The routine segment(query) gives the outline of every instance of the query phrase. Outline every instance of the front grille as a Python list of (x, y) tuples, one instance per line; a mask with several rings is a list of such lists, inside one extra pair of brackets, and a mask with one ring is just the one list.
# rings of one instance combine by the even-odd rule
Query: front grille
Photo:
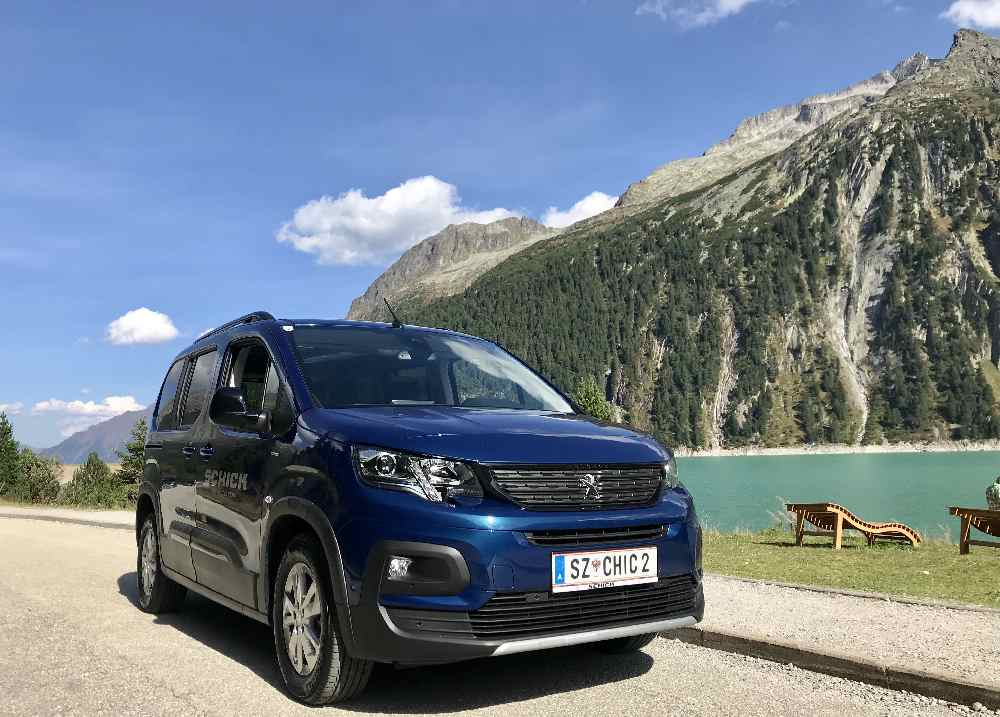
[(549, 530), (524, 532), (527, 541), (540, 546), (569, 546), (618, 543), (635, 541), (654, 540), (664, 537), (664, 525), (646, 525), (641, 526), (618, 528), (588, 528), (561, 530)]
[(498, 466), (490, 467), (495, 488), (515, 503), (529, 509), (546, 510), (626, 508), (647, 505), (653, 500), (661, 484), (663, 470), (661, 465), (581, 465), (577, 466)]
[(665, 619), (694, 612), (698, 582), (692, 574), (661, 579), (653, 584), (555, 594), (543, 593), (519, 593), (497, 594), (481, 608), (468, 614), (472, 632), (476, 638), (486, 640), (504, 640), (530, 638), (567, 631), (577, 631), (603, 628), (617, 625)]

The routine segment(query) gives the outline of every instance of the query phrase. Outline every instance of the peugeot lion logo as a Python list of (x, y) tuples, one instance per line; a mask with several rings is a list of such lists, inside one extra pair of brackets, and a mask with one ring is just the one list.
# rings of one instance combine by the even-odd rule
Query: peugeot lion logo
[(584, 499), (600, 500), (601, 496), (601, 488), (596, 477), (591, 474), (586, 474), (584, 477), (579, 479), (580, 485), (585, 489)]

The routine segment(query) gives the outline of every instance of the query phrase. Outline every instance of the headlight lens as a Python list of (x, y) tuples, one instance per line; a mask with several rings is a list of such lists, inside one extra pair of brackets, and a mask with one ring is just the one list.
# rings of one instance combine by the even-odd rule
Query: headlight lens
[(678, 470), (676, 461), (672, 453), (664, 464), (664, 469), (663, 484), (666, 489), (672, 489), (677, 487), (679, 482)]
[(359, 446), (354, 449), (360, 477), (366, 483), (372, 486), (408, 492), (432, 502), (442, 502), (449, 498), (460, 497), (483, 497), (482, 487), (472, 470), (465, 463), (438, 458), (418, 456), (401, 452), (367, 446)]

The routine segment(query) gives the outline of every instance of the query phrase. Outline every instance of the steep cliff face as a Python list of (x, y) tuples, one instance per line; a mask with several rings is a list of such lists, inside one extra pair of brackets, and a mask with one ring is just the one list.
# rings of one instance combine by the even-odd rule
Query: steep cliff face
[(777, 108), (743, 120), (730, 137), (708, 149), (703, 156), (671, 162), (659, 168), (644, 179), (629, 186), (619, 200), (619, 206), (630, 207), (664, 199), (704, 187), (732, 173), (786, 148), (795, 141), (841, 115), (855, 113), (883, 96), (899, 82), (914, 77), (935, 64), (926, 55), (916, 54), (902, 61), (891, 71), (883, 71), (870, 78), (838, 92), (813, 96), (798, 103)]
[[(1000, 41), (964, 30), (943, 62), (915, 56), (887, 76), (878, 75), (863, 89), (740, 126), (731, 144), (708, 157), (799, 133), (795, 141), (697, 190), (623, 209), (523, 250), (500, 262), (458, 295), (408, 307), (408, 320), (498, 338), (561, 385), (571, 387), (582, 374), (607, 381), (607, 395), (633, 423), (677, 445), (704, 446), (998, 436), (1000, 424), (994, 389), (1000, 387), (1000, 77)], [(823, 120), (801, 133), (806, 115)], [(830, 102), (848, 108), (822, 115)]]
[(478, 276), (518, 251), (557, 232), (529, 218), (516, 217), (499, 220), (488, 224), (467, 223), (450, 225), (440, 232), (422, 241), (407, 251), (366, 290), (365, 294), (353, 301), (348, 314), (349, 319), (367, 320), (385, 318), (384, 297), (393, 302), (408, 302), (418, 299), (424, 300), (453, 294), (461, 291)]

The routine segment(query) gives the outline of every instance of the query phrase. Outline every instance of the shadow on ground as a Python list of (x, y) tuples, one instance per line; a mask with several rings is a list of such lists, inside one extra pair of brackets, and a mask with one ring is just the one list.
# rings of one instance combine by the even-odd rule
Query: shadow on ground
[[(613, 683), (641, 676), (653, 667), (653, 659), (643, 652), (611, 656), (603, 654), (587, 645), (497, 658), (477, 660), (441, 666), (398, 669), (388, 665), (377, 665), (368, 688), (358, 699), (337, 707), (351, 711), (393, 714), (426, 713), (445, 713), (496, 706)], [(245, 666), (274, 688), (283, 689), (275, 661), (271, 628), (189, 592), (181, 612), (156, 617), (156, 623), (170, 627)], [(138, 601), (135, 572), (129, 572), (118, 578), (118, 591), (137, 607)]]
[[(189, 591), (180, 612), (156, 616), (155, 623), (173, 628), (212, 649), (247, 667), (269, 684), (280, 690), (282, 685), (275, 660), (272, 634), (269, 627), (228, 609)], [(135, 571), (121, 575), (117, 582), (119, 592), (138, 608), (138, 594)]]

